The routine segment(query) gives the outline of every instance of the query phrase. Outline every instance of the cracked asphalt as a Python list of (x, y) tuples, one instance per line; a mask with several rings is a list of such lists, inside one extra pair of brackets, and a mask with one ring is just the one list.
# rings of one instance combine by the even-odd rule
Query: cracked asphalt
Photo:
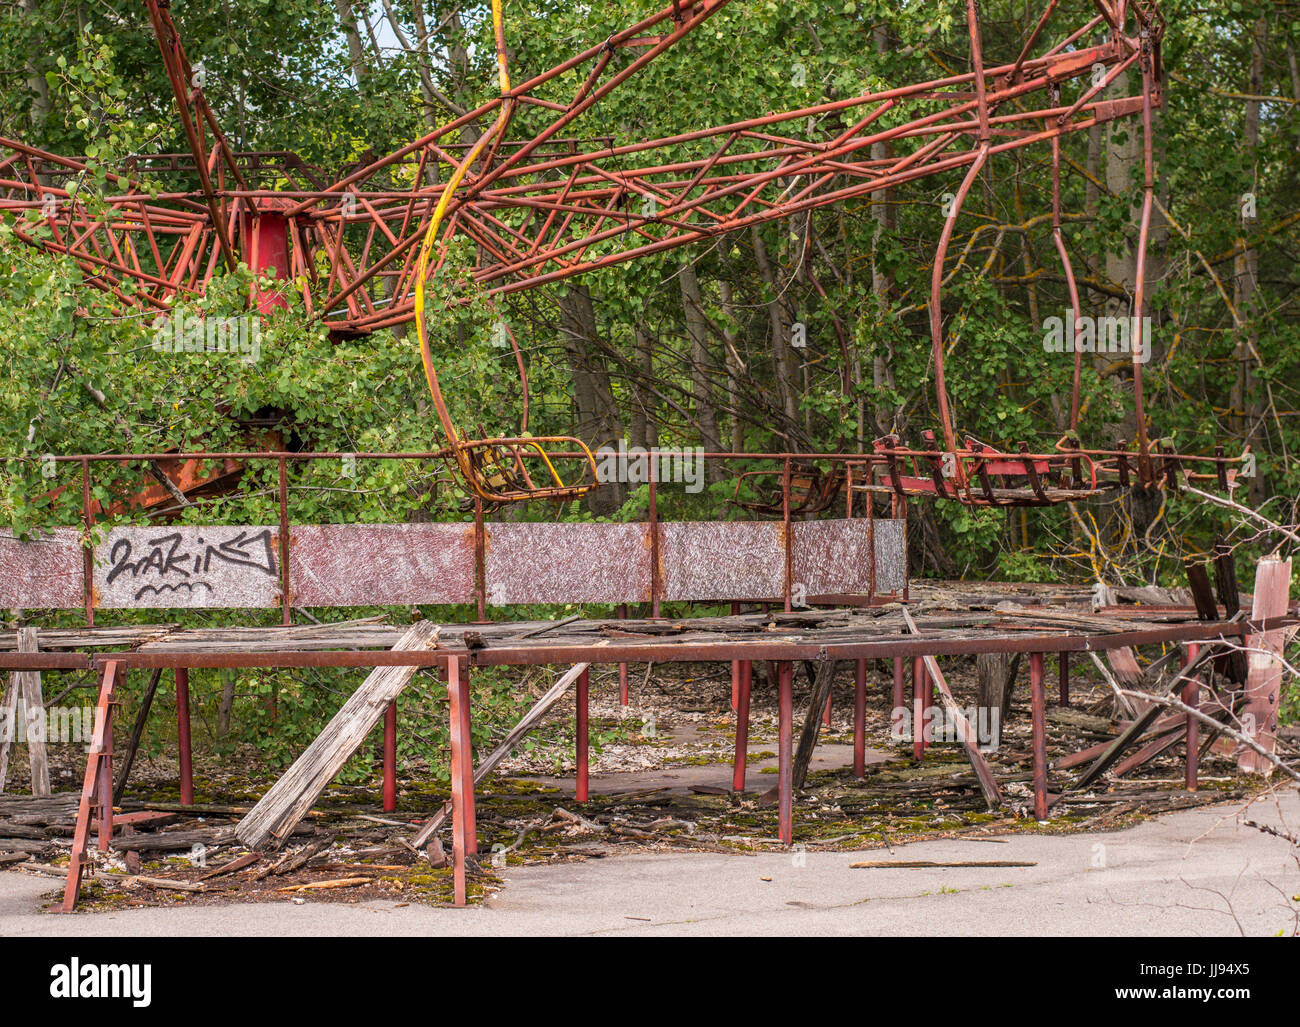
[[(1258, 801), (1243, 816), (1241, 802), (1180, 812), (1121, 831), (1067, 835), (1015, 834), (999, 840), (941, 839), (861, 852), (771, 852), (756, 854), (640, 854), (506, 870), (504, 887), (480, 906), (463, 910), (381, 902), (349, 904), (288, 902), (144, 909), (65, 915), (41, 911), (59, 882), (12, 871), (0, 873), (0, 936), (415, 936), (574, 935), (779, 936), (899, 935), (1194, 936), (1291, 934), (1300, 918), (1300, 849), (1240, 822), (1247, 818), (1296, 832), (1300, 826), (1300, 796), (1292, 789)], [(854, 869), (849, 864), (862, 860), (1020, 861), (1034, 866)]]

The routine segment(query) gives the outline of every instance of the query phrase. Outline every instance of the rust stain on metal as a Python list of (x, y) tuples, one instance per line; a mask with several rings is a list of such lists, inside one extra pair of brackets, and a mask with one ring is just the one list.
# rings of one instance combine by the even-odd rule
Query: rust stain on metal
[(660, 524), (661, 538), (660, 548), (663, 600), (718, 600), (782, 596), (784, 581), (784, 542), (781, 524), (768, 522), (753, 523), (733, 522), (664, 522)]
[(361, 524), (302, 526), (291, 529), (295, 545), (291, 548), (290, 565), (296, 604), (304, 606), (328, 606), (465, 603), (474, 600), (474, 546), (472, 525), (427, 523), (423, 524)]
[(56, 529), (49, 534), (38, 536), (29, 542), (23, 542), (11, 536), (0, 538), (0, 579), (4, 606), (19, 608), (81, 608), (84, 602), (83, 583), (83, 560), (78, 531), (71, 529)]
[(645, 601), (649, 596), (651, 571), (647, 524), (489, 523), (485, 528), (490, 544), (486, 560), (486, 590), (489, 604), (590, 602), (597, 603), (619, 603)]

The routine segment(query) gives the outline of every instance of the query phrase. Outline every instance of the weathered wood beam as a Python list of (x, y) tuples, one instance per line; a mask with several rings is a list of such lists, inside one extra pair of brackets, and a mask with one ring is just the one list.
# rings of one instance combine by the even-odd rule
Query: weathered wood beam
[[(376, 667), (297, 760), (240, 822), (235, 833), (241, 843), (257, 852), (276, 847), (284, 841), (380, 720), (389, 704), (404, 690), (418, 667)], [(418, 621), (407, 630), (393, 649), (403, 651), (436, 647), (437, 627), (428, 621)]]

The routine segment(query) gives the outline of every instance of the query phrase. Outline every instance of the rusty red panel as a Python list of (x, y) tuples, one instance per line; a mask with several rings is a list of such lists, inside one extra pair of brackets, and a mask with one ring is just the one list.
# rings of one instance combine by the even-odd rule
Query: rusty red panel
[(848, 520), (828, 520), (794, 523), (793, 579), (792, 591), (797, 595), (801, 585), (805, 595), (833, 593), (868, 593), (872, 587), (872, 523), (864, 518)]
[(29, 542), (22, 542), (7, 532), (0, 537), (0, 608), (80, 608), (83, 604), (82, 557), (77, 530), (56, 529)]
[(280, 590), (277, 528), (262, 526), (162, 526), (113, 528), (95, 549), (94, 586), (95, 606), (103, 608), (260, 608), (278, 605)]
[(354, 606), (404, 604), (453, 604), (473, 601), (475, 584), (473, 525), (462, 523), (429, 523), (421, 524), (353, 524), (292, 527), (290, 534), (290, 582), (295, 606)]
[(783, 525), (778, 522), (668, 522), (661, 524), (660, 573), (663, 600), (722, 600), (783, 596), (785, 559)]
[(616, 603), (648, 601), (650, 590), (650, 563), (648, 525), (640, 524), (495, 523), (487, 525), (486, 586), (488, 604), (497, 605), (517, 603)]

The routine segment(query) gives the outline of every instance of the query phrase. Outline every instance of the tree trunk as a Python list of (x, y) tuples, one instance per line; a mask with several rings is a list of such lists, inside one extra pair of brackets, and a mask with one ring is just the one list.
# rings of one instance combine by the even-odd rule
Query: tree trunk
[[(1263, 406), (1257, 394), (1255, 364), (1258, 358), (1258, 328), (1255, 322), (1258, 281), (1258, 254), (1252, 237), (1256, 234), (1257, 218), (1247, 217), (1244, 202), (1240, 221), (1242, 228), (1241, 251), (1234, 260), (1234, 302), (1243, 324), (1238, 327), (1235, 354), (1238, 370), (1231, 403), (1234, 421), (1244, 446), (1254, 446), (1256, 432), (1261, 422)], [(1252, 35), (1252, 47), (1246, 92), (1251, 97), (1262, 96), (1264, 85), (1264, 53), (1267, 36), (1267, 22), (1262, 16), (1256, 23)], [(1248, 153), (1257, 158), (1260, 122), (1260, 102), (1256, 98), (1245, 101), (1244, 144)], [(1252, 503), (1259, 504), (1265, 497), (1262, 478), (1258, 476), (1248, 481)], [(1256, 193), (1253, 184), (1250, 193)]]
[[(707, 327), (698, 279), (693, 266), (688, 262), (682, 264), (678, 276), (682, 295), (687, 331), (690, 343), (692, 393), (695, 405), (695, 414), (703, 447), (709, 452), (718, 452), (722, 450), (708, 373), (712, 363), (707, 344)], [(708, 461), (705, 466), (709, 481), (716, 481), (722, 469), (718, 461)]]
[[(608, 371), (597, 352), (599, 344), (593, 304), (588, 287), (581, 285), (569, 285), (558, 301), (561, 313), (562, 342), (569, 361), (573, 380), (577, 419), (575, 434), (586, 442), (593, 451), (603, 446), (615, 448), (622, 434), (622, 426), (615, 404)], [(588, 510), (595, 516), (609, 516), (626, 501), (627, 487), (625, 482), (614, 482), (592, 490), (587, 497)]]
[(976, 656), (978, 703), (980, 708), (998, 712), (995, 718), (991, 713), (986, 715), (991, 729), (990, 738), (980, 740), (995, 748), (1000, 744), (1001, 728), (1010, 715), (1013, 690), (1022, 654), (984, 653)]
[(789, 365), (790, 341), (790, 332), (780, 295), (780, 286), (758, 226), (751, 226), (751, 235), (757, 269), (763, 282), (771, 294), (766, 305), (771, 329), (771, 349), (774, 381), (781, 410), (789, 424), (795, 423), (795, 402)]
[(333, 0), (339, 19), (339, 23), (347, 42), (351, 69), (358, 86), (359, 91), (364, 92), (367, 69), (364, 49), (358, 29), (356, 17), (350, 0)]

